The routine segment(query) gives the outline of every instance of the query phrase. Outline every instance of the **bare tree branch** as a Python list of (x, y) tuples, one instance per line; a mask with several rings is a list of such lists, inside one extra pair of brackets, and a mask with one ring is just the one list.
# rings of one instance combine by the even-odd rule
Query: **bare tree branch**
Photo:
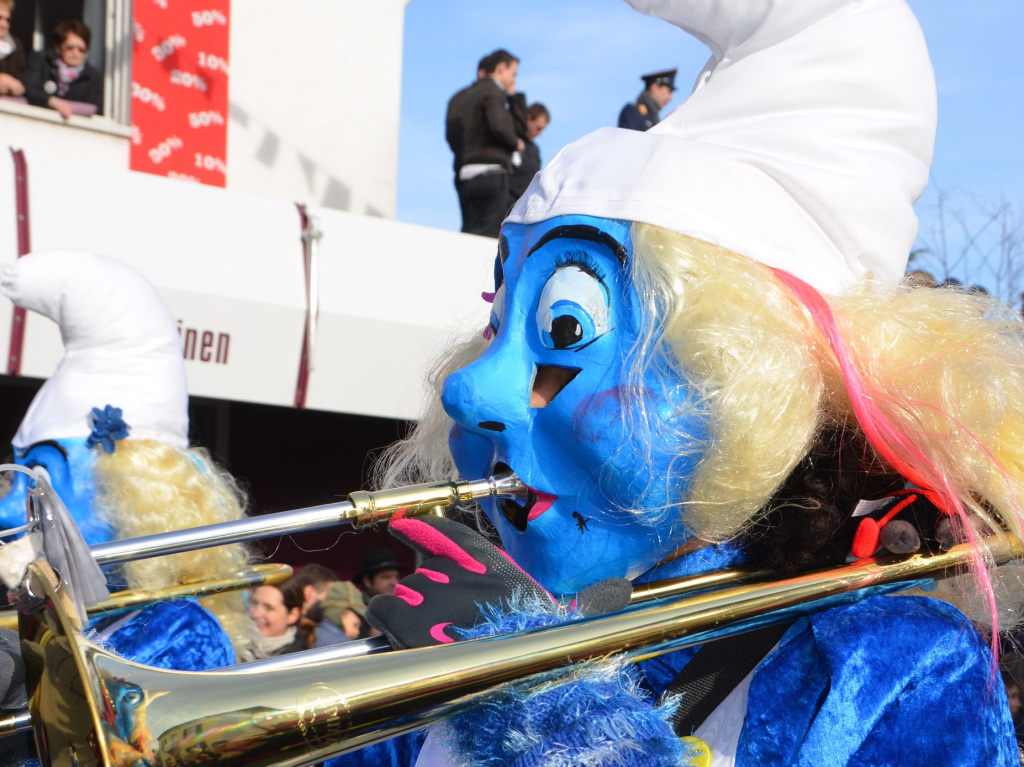
[(1020, 309), (1024, 293), (1024, 211), (1004, 199), (994, 202), (971, 195), (960, 194), (955, 201), (952, 194), (939, 187), (935, 203), (923, 211), (921, 228), (915, 248), (910, 255), (910, 268), (930, 272), (938, 282), (959, 282), (968, 286), (981, 287), (1010, 306)]

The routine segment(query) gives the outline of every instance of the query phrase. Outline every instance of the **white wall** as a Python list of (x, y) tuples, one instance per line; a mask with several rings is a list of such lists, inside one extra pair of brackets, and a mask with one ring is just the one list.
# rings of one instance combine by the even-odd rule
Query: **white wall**
[(228, 188), (364, 214), (394, 218), (396, 203), (402, 44), (405, 0), (293, 0), (283, 3), (267, 0), (233, 2), (230, 47), (230, 113), (228, 139)]
[(56, 111), (37, 108), (24, 104), (0, 100), (0, 151), (7, 153), (9, 147), (71, 159), (87, 159), (92, 163), (114, 168), (125, 169), (129, 168), (130, 146), (129, 141), (130, 129), (105, 118), (99, 117), (90, 118), (72, 117), (68, 126)]
[[(293, 203), (30, 152), (27, 156), (32, 249), (79, 248), (118, 258), (145, 275), (159, 290), (185, 335), (193, 329), (193, 338), (230, 339), (224, 359), (196, 354), (185, 359), (191, 395), (290, 406), (294, 403), (308, 305), (300, 217)], [(479, 295), (491, 286), (496, 240), (311, 206), (321, 236), (317, 248), (318, 323), (306, 403), (308, 408), (403, 419), (419, 418), (424, 404), (422, 383), (432, 358), (454, 338), (483, 330), (491, 309)], [(56, 324), (33, 314), (26, 321), (22, 375), (49, 378), (64, 353)], [(14, 164), (0, 153), (0, 272), (16, 258)], [(48, 203), (67, 192), (69, 178), (87, 179), (88, 190), (67, 207)], [(0, 348), (7, 349), (12, 330), (11, 302), (0, 296)]]

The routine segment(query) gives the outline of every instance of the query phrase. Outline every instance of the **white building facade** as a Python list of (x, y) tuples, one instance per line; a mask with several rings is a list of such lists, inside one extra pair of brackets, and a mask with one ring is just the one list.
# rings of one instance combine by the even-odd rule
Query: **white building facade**
[[(0, 269), (28, 249), (79, 248), (117, 257), (135, 267), (155, 284), (179, 321), (191, 393), (205, 397), (403, 419), (417, 418), (422, 411), (422, 371), (462, 325), (486, 324), (488, 313), (478, 291), (490, 281), (495, 241), (395, 222), (404, 0), (298, 0), (285, 4), (254, 0), (148, 0), (122, 0), (78, 0), (85, 18), (104, 18), (102, 58), (105, 76), (105, 114), (63, 121), (56, 111), (0, 99), (0, 144), (20, 150), (24, 174), (8, 150), (0, 160)], [(7, 366), (7, 375), (48, 378), (63, 353), (55, 326), (36, 316), (15, 324), (9, 311), (0, 310), (0, 342), (21, 332), (23, 353)], [(161, 27), (162, 14), (177, 9), (176, 22)], [(31, 0), (19, 0), (15, 15), (32, 8)]]

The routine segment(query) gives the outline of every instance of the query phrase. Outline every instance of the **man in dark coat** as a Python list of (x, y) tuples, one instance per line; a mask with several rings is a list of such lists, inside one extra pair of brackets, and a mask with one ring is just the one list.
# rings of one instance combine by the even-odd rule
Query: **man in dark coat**
[(620, 113), (618, 127), (634, 130), (645, 131), (660, 121), (660, 112), (672, 99), (675, 89), (674, 80), (678, 70), (672, 69), (641, 76), (645, 84), (645, 88), (634, 102), (627, 103)]
[[(462, 222), (466, 221), (466, 212), (462, 203), (462, 196), (459, 192), (459, 180), (458, 175), (463, 163), (464, 132), (463, 119), (463, 111), (466, 98), (472, 87), (471, 83), (455, 93), (448, 102), (445, 123), (445, 138), (453, 154), (454, 183), (459, 199)], [(477, 69), (476, 81), (482, 79), (485, 75), (489, 60), (493, 54), (488, 54), (479, 61)]]
[(520, 163), (514, 164), (509, 183), (510, 188), (509, 207), (513, 205), (526, 190), (535, 175), (541, 168), (541, 159), (539, 149), (535, 141), (545, 130), (550, 121), (550, 113), (543, 104), (537, 102), (530, 105), (526, 112), (525, 131), (519, 134), (524, 141), (524, 147), (520, 154)]
[[(457, 187), (464, 216), (462, 232), (497, 237), (500, 225), (507, 211), (509, 182), (512, 153), (523, 149), (524, 143), (516, 134), (508, 105), (509, 96), (515, 93), (518, 60), (506, 51), (498, 50), (485, 59), (484, 76), (471, 86), (462, 100), (462, 155), (457, 177)], [(460, 158), (456, 152), (456, 164)]]

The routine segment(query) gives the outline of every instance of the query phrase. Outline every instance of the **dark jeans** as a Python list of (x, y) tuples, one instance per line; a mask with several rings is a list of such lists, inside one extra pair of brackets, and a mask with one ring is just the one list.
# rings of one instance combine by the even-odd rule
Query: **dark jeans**
[(508, 175), (504, 172), (495, 172), (481, 175), (465, 181), (459, 181), (457, 188), (463, 215), (462, 232), (497, 238), (500, 226), (508, 210)]

